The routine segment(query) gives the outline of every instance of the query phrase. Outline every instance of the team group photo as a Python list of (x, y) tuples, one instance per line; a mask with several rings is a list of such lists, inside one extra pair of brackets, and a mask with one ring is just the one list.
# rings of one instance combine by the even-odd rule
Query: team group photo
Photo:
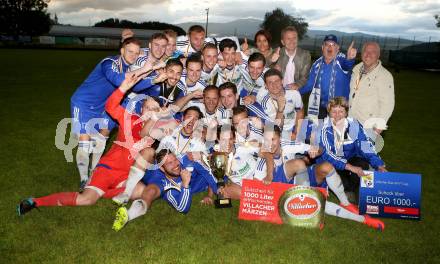
[[(66, 14), (83, 4), (100, 17), (114, 1), (99, 6), (70, 1), (18, 1), (15, 7), (7, 1), (1, 8), (5, 15), (0, 52), (5, 61), (2, 68), (2, 154), (1, 247), (2, 263), (99, 263), (335, 263), (437, 263), (439, 258), (436, 218), (437, 155), (438, 147), (437, 130), (440, 39), (438, 34), (440, 5), (429, 1), (417, 2), (419, 15), (429, 13), (434, 35), (428, 42), (393, 35), (341, 34), (336, 25), (328, 25), (333, 30), (310, 30), (322, 21), (299, 8), (293, 14), (260, 0), (264, 18), (252, 32), (240, 33), (241, 24), (236, 21), (234, 33), (226, 30), (226, 24), (209, 21), (229, 8), (200, 3), (201, 22), (175, 23), (173, 19), (160, 19), (174, 24), (129, 22), (135, 18), (101, 20), (95, 27), (63, 25), (53, 10), (57, 10), (63, 19), (74, 19)], [(167, 3), (141, 3), (140, 7), (166, 8)], [(399, 14), (417, 8), (410, 3), (399, 5)], [(41, 33), (42, 17), (50, 18), (47, 33)], [(370, 3), (388, 10), (388, 3)], [(179, 12), (182, 19), (196, 11)], [(238, 7), (245, 2), (224, 2)]]

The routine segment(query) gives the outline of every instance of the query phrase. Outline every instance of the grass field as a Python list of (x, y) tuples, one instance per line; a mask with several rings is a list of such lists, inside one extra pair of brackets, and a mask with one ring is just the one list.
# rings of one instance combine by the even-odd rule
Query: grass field
[(386, 230), (382, 233), (357, 223), (333, 217), (325, 217), (326, 227), (321, 231), (237, 220), (238, 203), (231, 209), (218, 210), (200, 205), (201, 195), (194, 197), (192, 209), (188, 215), (180, 215), (162, 201), (156, 203), (147, 215), (130, 223), (119, 234), (111, 230), (115, 207), (107, 200), (99, 201), (96, 206), (78, 208), (42, 208), (31, 212), (23, 218), (18, 218), (15, 213), (15, 205), (23, 198), (30, 196), (40, 196), (59, 191), (74, 191), (78, 189), (79, 177), (75, 164), (66, 162), (62, 151), (56, 148), (54, 142), (56, 126), (61, 119), (70, 116), (70, 96), (99, 60), (109, 53), (99, 51), (24, 50), (4, 50), (0, 51), (2, 61), (0, 76), (0, 129), (0, 178), (2, 183), (0, 189), (0, 263), (243, 263), (440, 263), (439, 242), (439, 209), (440, 159), (439, 120), (440, 74), (405, 70), (394, 73), (396, 92), (396, 108), (385, 138), (385, 146), (381, 154), (391, 171), (421, 173), (423, 177), (422, 198), (422, 221), (384, 219)]

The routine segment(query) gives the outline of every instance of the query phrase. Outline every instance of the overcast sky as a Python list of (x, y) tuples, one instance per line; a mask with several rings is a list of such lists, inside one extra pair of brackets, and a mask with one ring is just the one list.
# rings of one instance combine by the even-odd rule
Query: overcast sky
[(317, 1), (305, 0), (285, 1), (269, 0), (240, 1), (220, 0), (215, 1), (200, 0), (66, 0), (51, 0), (49, 4), (49, 12), (52, 14), (56, 13), (60, 23), (85, 26), (92, 25), (98, 21), (113, 17), (139, 22), (146, 21), (157, 21), (175, 24), (184, 22), (205, 21), (206, 17), (205, 9), (209, 7), (209, 22), (227, 22), (241, 18), (249, 18), (263, 19), (265, 13), (279, 7), (291, 15), (304, 17), (309, 24), (309, 29), (336, 30), (348, 32), (362, 32), (374, 34), (393, 36), (403, 36), (411, 38), (415, 35), (418, 40), (427, 40), (431, 36), (433, 41), (440, 41), (440, 29), (436, 28), (433, 16), (440, 13), (440, 0), (434, 0), (323, 0)]

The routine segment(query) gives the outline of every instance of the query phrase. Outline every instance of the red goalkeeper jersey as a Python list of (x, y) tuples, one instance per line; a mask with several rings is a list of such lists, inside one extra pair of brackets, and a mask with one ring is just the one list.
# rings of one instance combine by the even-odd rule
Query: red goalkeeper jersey
[(115, 170), (121, 170), (129, 172), (129, 168), (134, 164), (134, 159), (140, 150), (151, 145), (152, 139), (148, 137), (142, 139), (140, 135), (141, 129), (142, 131), (143, 122), (138, 115), (129, 113), (120, 104), (125, 94), (118, 89), (117, 88), (108, 99), (105, 108), (109, 115), (119, 122), (119, 128), (117, 136), (110, 149), (99, 161), (98, 166), (101, 165), (107, 166)]

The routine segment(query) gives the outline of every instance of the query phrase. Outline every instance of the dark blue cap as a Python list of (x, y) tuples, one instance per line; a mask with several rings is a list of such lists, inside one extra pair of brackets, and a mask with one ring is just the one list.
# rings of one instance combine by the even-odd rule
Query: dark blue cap
[(332, 34), (328, 34), (330, 35), (326, 35), (323, 41), (324, 42), (329, 41), (336, 42), (334, 43), (338, 44), (338, 41), (336, 36)]

